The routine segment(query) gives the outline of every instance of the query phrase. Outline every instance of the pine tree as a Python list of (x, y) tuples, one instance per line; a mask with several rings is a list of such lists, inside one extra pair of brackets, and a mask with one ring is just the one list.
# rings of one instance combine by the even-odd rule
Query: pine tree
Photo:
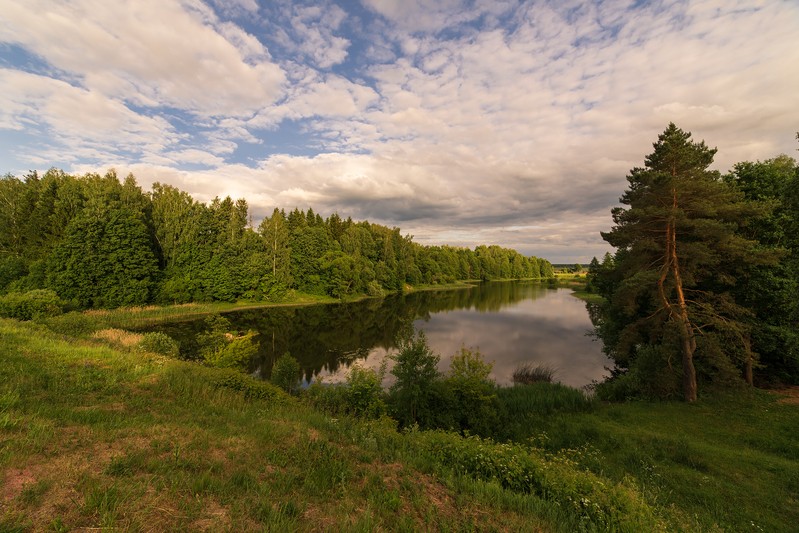
[(746, 345), (747, 311), (735, 304), (728, 291), (736, 284), (741, 265), (767, 262), (773, 259), (757, 249), (757, 243), (741, 236), (737, 225), (765, 208), (761, 205), (744, 200), (743, 195), (722, 181), (718, 172), (710, 170), (716, 150), (691, 140), (691, 135), (672, 124), (658, 138), (653, 153), (646, 157), (644, 168), (633, 168), (628, 177), (629, 187), (620, 200), (625, 206), (611, 210), (615, 226), (602, 237), (617, 249), (614, 267), (606, 275), (605, 294), (609, 302), (604, 311), (598, 331), (608, 352), (623, 370), (635, 366), (638, 353), (660, 354), (660, 364), (672, 368), (672, 358), (681, 360), (682, 393), (687, 402), (697, 399), (697, 373), (694, 359), (700, 346), (706, 373), (711, 377), (734, 371), (737, 362), (752, 360), (753, 355)]

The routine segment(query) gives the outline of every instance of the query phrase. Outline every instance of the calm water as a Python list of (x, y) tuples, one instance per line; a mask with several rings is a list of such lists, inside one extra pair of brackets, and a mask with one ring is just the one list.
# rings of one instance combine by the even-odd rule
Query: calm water
[[(555, 380), (571, 386), (580, 387), (603, 377), (610, 362), (602, 353), (600, 343), (587, 336), (592, 327), (585, 303), (571, 295), (568, 289), (552, 289), (543, 284), (530, 282), (491, 282), (470, 289), (421, 292), (347, 304), (262, 309), (228, 313), (224, 315), (239, 331), (254, 330), (258, 332), (259, 352), (250, 369), (256, 375), (267, 378), (275, 359), (287, 351), (302, 364), (306, 382), (322, 376), (326, 382), (341, 381), (354, 362), (376, 369), (387, 355), (396, 352), (396, 339), (422, 329), (433, 351), (441, 355), (440, 370), (447, 371), (452, 356), (463, 346), (479, 349), (486, 360), (494, 362), (493, 376), (499, 384), (510, 384), (512, 372), (518, 366), (527, 362), (547, 364), (557, 369)], [(160, 325), (157, 330), (165, 332), (180, 341), (183, 356), (192, 357), (197, 354), (196, 335), (204, 330), (203, 320)]]

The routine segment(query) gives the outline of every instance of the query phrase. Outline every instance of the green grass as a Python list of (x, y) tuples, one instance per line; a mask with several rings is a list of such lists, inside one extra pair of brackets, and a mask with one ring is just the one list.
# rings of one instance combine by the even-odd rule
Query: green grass
[(55, 332), (73, 336), (85, 336), (95, 331), (114, 328), (123, 329), (138, 329), (158, 323), (197, 319), (198, 317), (240, 310), (270, 307), (308, 305), (322, 303), (332, 303), (342, 301), (328, 296), (313, 295), (293, 291), (279, 302), (250, 301), (195, 303), (162, 306), (156, 305), (110, 309), (95, 309), (83, 311), (75, 311), (52, 317), (44, 318), (39, 321)]
[(281, 531), (332, 530), (421, 530), (572, 531), (583, 530), (792, 531), (799, 522), (799, 441), (799, 405), (780, 403), (776, 395), (756, 390), (701, 400), (694, 406), (681, 403), (632, 403), (607, 406), (556, 383), (502, 389), (503, 403), (512, 407), (516, 444), (501, 444), (439, 432), (398, 432), (390, 419), (365, 421), (318, 412), (275, 388), (231, 371), (222, 371), (146, 353), (119, 350), (87, 340), (70, 339), (35, 324), (0, 319), (0, 531), (101, 529)]
[(349, 419), (337, 420), (309, 408), (266, 383), (253, 382), (247, 377), (145, 353), (125, 352), (84, 341), (69, 341), (37, 325), (0, 319), (0, 408), (11, 422), (0, 429), (0, 531), (101, 529), (140, 530), (409, 530), (566, 530), (570, 522), (555, 503), (535, 496), (485, 488), (486, 482), (455, 476), (440, 478), (416, 465), (419, 456), (388, 420), (366, 423)]

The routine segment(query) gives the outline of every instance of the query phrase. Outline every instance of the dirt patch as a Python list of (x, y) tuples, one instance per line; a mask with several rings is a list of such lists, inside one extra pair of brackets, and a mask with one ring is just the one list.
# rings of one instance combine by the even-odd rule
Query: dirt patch
[(25, 487), (36, 482), (37, 478), (32, 468), (27, 467), (20, 469), (9, 469), (5, 474), (2, 489), (0, 493), (0, 501), (5, 502), (11, 501), (21, 493)]
[(226, 531), (231, 529), (231, 523), (228, 511), (217, 502), (213, 500), (207, 500), (204, 506), (204, 517), (193, 522), (191, 529), (201, 531)]
[(775, 395), (781, 396), (777, 403), (784, 404), (795, 405), (799, 405), (799, 386), (795, 386), (784, 389), (774, 391)]

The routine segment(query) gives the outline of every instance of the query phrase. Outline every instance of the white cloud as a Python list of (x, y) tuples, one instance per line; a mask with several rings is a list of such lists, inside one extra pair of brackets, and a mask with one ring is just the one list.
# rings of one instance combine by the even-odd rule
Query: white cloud
[(132, 111), (118, 101), (112, 100), (97, 92), (71, 86), (67, 83), (43, 76), (6, 69), (0, 69), (0, 125), (6, 129), (23, 130), (41, 130), (49, 141), (42, 147), (42, 157), (47, 146), (55, 157), (51, 160), (62, 160), (67, 156), (75, 160), (82, 155), (93, 159), (104, 158), (118, 151), (125, 151), (141, 154), (161, 151), (178, 140), (178, 136), (168, 122), (158, 117), (146, 117)]
[[(313, 208), (402, 227), (422, 241), (470, 245), (494, 242), (558, 260), (586, 261), (608, 249), (598, 234), (611, 225), (609, 210), (626, 187), (626, 171), (642, 163), (657, 135), (671, 121), (719, 149), (716, 167), (726, 171), (734, 162), (794, 153), (799, 111), (795, 97), (799, 81), (799, 8), (788, 2), (669, 0), (636, 6), (629, 1), (577, 2), (410, 1), (363, 0), (377, 16), (370, 26), (328, 2), (307, 6), (279, 3), (275, 20), (249, 0), (240, 0), (235, 16), (252, 13), (253, 26), (233, 25), (196, 0), (164, 3), (147, 0), (122, 5), (97, 2), (3, 4), (0, 0), (0, 40), (19, 43), (73, 78), (71, 83), (10, 71), (0, 81), (0, 128), (31, 131), (37, 127), (73, 132), (63, 141), (83, 155), (134, 171), (142, 183), (167, 180), (204, 199), (227, 195), (246, 197), (258, 217), (278, 207)], [(252, 166), (232, 163), (242, 142), (256, 144), (281, 136), (287, 120), (311, 140), (305, 148), (317, 156), (266, 155)], [(189, 113), (152, 118), (134, 112), (134, 104), (160, 109), (168, 105)], [(202, 127), (186, 136), (180, 122), (201, 115)], [(196, 173), (178, 170), (182, 163), (203, 163), (211, 168)], [(116, 147), (116, 138), (139, 157), (127, 160)]]
[(44, 0), (31, 0), (23, 3), (5, 2), (0, 14), (4, 29), (2, 40), (27, 47), (57, 69), (78, 77), (87, 89), (99, 91), (110, 97), (145, 106), (170, 106), (201, 115), (236, 115), (250, 113), (280, 96), (284, 79), (281, 69), (269, 60), (266, 51), (255, 38), (228, 24), (219, 24), (212, 12), (197, 1), (184, 5), (174, 0), (140, 0), (122, 3), (81, 0), (65, 3), (55, 3)]

